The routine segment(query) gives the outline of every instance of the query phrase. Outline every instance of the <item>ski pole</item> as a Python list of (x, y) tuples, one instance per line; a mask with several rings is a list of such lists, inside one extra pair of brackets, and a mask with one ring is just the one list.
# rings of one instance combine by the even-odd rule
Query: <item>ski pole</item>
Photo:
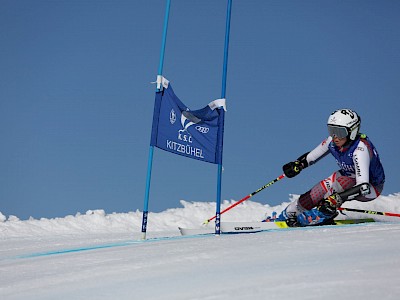
[(348, 208), (341, 207), (337, 209), (341, 211), (345, 211), (358, 212), (363, 213), (376, 215), (380, 215), (396, 217), (400, 217), (400, 213), (383, 212), (367, 210), (358, 209)]
[[(223, 210), (220, 214), (222, 214), (236, 206), (241, 203), (247, 200), (256, 194), (268, 187), (272, 185), (278, 181), (284, 178), (285, 177), (284, 173), (277, 178), (266, 184), (254, 192), (248, 195), (242, 199)], [(215, 218), (216, 218), (215, 214), (214, 216), (207, 220), (203, 222), (203, 225), (205, 225)]]

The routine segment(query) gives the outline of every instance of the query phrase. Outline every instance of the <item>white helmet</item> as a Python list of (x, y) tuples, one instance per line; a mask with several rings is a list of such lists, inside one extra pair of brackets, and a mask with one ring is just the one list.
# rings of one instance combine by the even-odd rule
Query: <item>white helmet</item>
[(337, 136), (338, 138), (342, 138), (346, 137), (354, 141), (356, 137), (359, 132), (361, 120), (357, 113), (349, 109), (341, 109), (333, 112), (329, 117), (327, 122), (329, 135), (333, 137), (333, 136)]

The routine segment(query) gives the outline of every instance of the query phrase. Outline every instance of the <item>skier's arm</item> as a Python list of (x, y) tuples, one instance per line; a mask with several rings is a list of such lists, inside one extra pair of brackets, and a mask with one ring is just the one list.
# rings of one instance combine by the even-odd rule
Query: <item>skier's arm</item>
[(327, 138), (318, 145), (318, 146), (308, 153), (306, 157), (307, 165), (311, 165), (315, 163), (324, 157), (329, 153), (329, 149), (328, 147), (331, 141), (332, 141), (332, 137), (328, 136), (330, 137)]
[(295, 161), (287, 163), (283, 166), (283, 170), (285, 174), (289, 179), (299, 174), (301, 170), (313, 164), (328, 154), (329, 151), (328, 146), (332, 139), (333, 138), (329, 137), (326, 139), (315, 148), (311, 151), (306, 153), (301, 156)]
[(371, 161), (369, 150), (365, 143), (362, 141), (360, 141), (356, 149), (353, 154), (353, 161), (355, 169), (356, 186), (357, 185), (364, 183), (369, 183), (369, 175), (370, 159)]
[(366, 182), (354, 186), (340, 193), (335, 193), (331, 195), (327, 198), (323, 200), (318, 210), (329, 215), (333, 215), (340, 206), (346, 201), (350, 201), (355, 199), (360, 196), (364, 196), (365, 195), (370, 194), (370, 183)]

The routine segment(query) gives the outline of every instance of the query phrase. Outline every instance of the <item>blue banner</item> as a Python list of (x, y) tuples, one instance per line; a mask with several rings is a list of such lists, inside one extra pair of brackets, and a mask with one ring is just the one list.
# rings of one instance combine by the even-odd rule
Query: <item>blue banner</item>
[(155, 146), (166, 151), (191, 158), (217, 164), (222, 164), (223, 134), (225, 106), (225, 99), (219, 99), (212, 102), (202, 109), (192, 111), (179, 100), (168, 81), (163, 77), (163, 84), (164, 88), (156, 93), (152, 129), (151, 146)]

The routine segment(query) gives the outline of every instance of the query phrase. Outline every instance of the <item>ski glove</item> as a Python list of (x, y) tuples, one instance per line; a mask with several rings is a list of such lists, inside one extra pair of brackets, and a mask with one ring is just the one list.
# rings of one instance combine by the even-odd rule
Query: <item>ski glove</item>
[(296, 161), (287, 163), (283, 166), (283, 170), (286, 176), (286, 177), (291, 178), (299, 174), (303, 169), (308, 167), (307, 156), (309, 152), (307, 152), (298, 158)]
[(301, 165), (300, 161), (296, 160), (296, 161), (285, 164), (282, 169), (287, 178), (292, 178), (299, 174), (303, 168), (302, 163)]
[(336, 193), (331, 195), (327, 198), (322, 200), (322, 202), (318, 210), (325, 214), (330, 215), (336, 214), (337, 209), (343, 204), (344, 200), (338, 193)]

